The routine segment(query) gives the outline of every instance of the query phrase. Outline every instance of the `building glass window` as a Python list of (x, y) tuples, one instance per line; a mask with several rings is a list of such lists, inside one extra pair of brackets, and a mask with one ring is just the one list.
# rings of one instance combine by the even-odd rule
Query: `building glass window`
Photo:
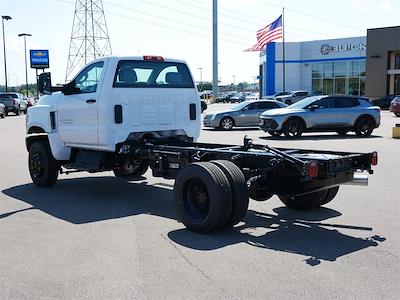
[(348, 94), (353, 95), (364, 95), (365, 87), (365, 60), (356, 60), (352, 61), (341, 61), (317, 63), (312, 63), (312, 93), (316, 95), (323, 94), (340, 94), (344, 95)]
[(395, 56), (395, 69), (400, 69), (400, 53), (396, 53)]
[(398, 74), (396, 74), (394, 80), (394, 94), (399, 95), (400, 93), (400, 75)]
[(345, 95), (346, 93), (346, 78), (342, 77), (344, 78), (335, 78), (335, 89), (334, 93), (336, 94), (340, 94)]
[(333, 89), (333, 79), (323, 79), (323, 94), (325, 95), (329, 95), (334, 94)]
[(325, 78), (329, 78), (333, 77), (333, 62), (329, 62), (327, 63), (323, 63), (323, 77)]

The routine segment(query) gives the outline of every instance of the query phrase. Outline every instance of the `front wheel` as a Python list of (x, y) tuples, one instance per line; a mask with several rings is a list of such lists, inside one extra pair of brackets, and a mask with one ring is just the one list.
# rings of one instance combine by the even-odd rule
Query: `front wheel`
[(1, 116), (1, 118), (5, 118), (5, 114), (4, 112)]
[(119, 178), (128, 179), (134, 179), (139, 177), (146, 173), (147, 169), (148, 171), (149, 164), (147, 160), (132, 160), (126, 159), (126, 160), (122, 162), (119, 168), (113, 170), (115, 176)]
[(51, 152), (50, 147), (47, 142), (41, 141), (33, 143), (29, 150), (29, 171), (33, 182), (36, 186), (43, 187), (49, 187), (53, 186), (56, 182), (58, 177), (59, 171), (59, 166), (57, 160), (55, 160)]
[(228, 117), (224, 117), (220, 122), (220, 128), (224, 130), (231, 130), (233, 128), (234, 124), (234, 122), (232, 118)]
[(366, 118), (364, 117), (357, 121), (355, 128), (356, 135), (362, 137), (366, 137), (370, 136), (374, 128), (374, 123), (370, 118)]
[(284, 127), (284, 135), (288, 138), (297, 138), (301, 136), (304, 130), (304, 126), (302, 122), (300, 120), (296, 119), (292, 119), (287, 121)]
[(19, 116), (21, 111), (20, 112), (20, 108), (19, 108), (15, 111), (15, 115)]

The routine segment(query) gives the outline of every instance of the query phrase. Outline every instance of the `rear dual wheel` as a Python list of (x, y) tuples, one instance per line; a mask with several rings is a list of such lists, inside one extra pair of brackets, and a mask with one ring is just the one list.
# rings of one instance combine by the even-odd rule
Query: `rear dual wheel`
[(243, 174), (237, 166), (228, 161), (216, 161), (212, 162), (207, 162), (193, 163), (186, 166), (178, 175), (175, 181), (173, 196), (176, 210), (179, 219), (189, 230), (200, 233), (205, 233), (218, 230), (228, 226), (233, 226), (242, 220), (247, 211), (248, 203), (247, 185)]
[(339, 190), (339, 186), (337, 186), (332, 188), (324, 190), (303, 195), (295, 196), (286, 196), (278, 195), (279, 199), (288, 207), (294, 209), (308, 209), (318, 207), (326, 204), (333, 200)]

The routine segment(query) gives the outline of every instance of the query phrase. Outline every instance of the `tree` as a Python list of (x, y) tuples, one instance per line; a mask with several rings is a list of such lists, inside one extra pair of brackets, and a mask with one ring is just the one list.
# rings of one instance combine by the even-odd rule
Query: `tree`
[(201, 92), (205, 90), (212, 90), (212, 83), (210, 82), (203, 82), (198, 84), (197, 83), (197, 88), (199, 92)]

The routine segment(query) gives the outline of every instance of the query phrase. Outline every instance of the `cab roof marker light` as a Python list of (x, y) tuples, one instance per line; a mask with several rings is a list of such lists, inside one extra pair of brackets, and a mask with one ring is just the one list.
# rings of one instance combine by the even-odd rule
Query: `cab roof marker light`
[(164, 61), (163, 57), (161, 56), (145, 55), (143, 57), (144, 60), (162, 61)]

